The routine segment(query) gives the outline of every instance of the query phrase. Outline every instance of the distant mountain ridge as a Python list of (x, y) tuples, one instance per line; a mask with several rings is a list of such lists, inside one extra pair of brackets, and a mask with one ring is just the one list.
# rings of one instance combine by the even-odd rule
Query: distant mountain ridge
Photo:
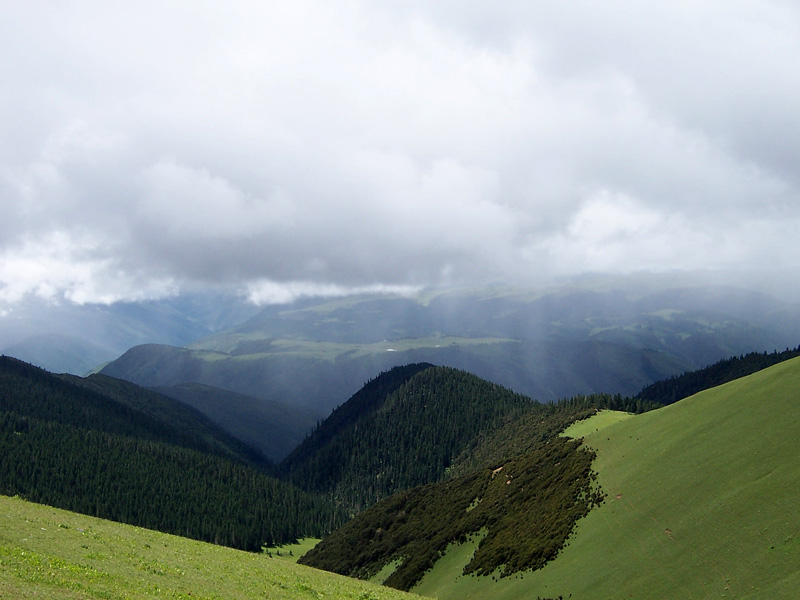
[(41, 366), (51, 372), (62, 373), (86, 374), (100, 364), (109, 360), (109, 349), (77, 336), (52, 333), (33, 335), (3, 349), (3, 353), (27, 362)]
[(415, 297), (357, 296), (334, 299), (307, 299), (293, 304), (269, 306), (245, 322), (192, 343), (188, 348), (148, 345), (134, 347), (104, 368), (104, 373), (152, 388), (197, 383), (308, 410), (309, 428), (357, 390), (364, 381), (395, 366), (423, 362), (465, 370), (542, 402), (595, 393), (633, 395), (650, 383), (700, 368), (733, 355), (793, 346), (800, 337), (800, 308), (761, 293), (720, 286), (676, 288), (631, 285), (540, 290), (489, 288), (470, 290), (431, 290)]
[(69, 302), (31, 301), (0, 312), (0, 352), (17, 357), (55, 373), (67, 372), (81, 376), (115, 358), (132, 346), (152, 342), (176, 345), (183, 345), (240, 323), (257, 313), (259, 309), (237, 294), (218, 292), (189, 293), (160, 300), (106, 304), (77, 304)]

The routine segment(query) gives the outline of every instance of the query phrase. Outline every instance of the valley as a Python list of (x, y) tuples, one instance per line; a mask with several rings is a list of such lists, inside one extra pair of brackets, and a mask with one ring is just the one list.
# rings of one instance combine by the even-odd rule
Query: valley
[(368, 1), (38, 2), (2, 2), (0, 17), (0, 600), (673, 600), (797, 600), (800, 592), (800, 120), (800, 2), (472, 2)]
[[(800, 582), (800, 544), (794, 543), (800, 529), (793, 492), (800, 486), (799, 431), (800, 358), (791, 358), (657, 409), (637, 414), (609, 410), (622, 401), (612, 396), (578, 397), (552, 405), (523, 404), (480, 433), (450, 462), (449, 475), (432, 477), (427, 484), (391, 494), (357, 515), (345, 526), (330, 534), (299, 560), (319, 567), (325, 551), (337, 561), (366, 560), (360, 567), (338, 567), (333, 570), (436, 598), (646, 598), (685, 597), (790, 598)], [(143, 597), (157, 592), (161, 597), (303, 597), (320, 593), (329, 598), (400, 598), (386, 588), (359, 588), (360, 583), (257, 553), (244, 553), (32, 504), (0, 496), (0, 591), (12, 597)], [(310, 438), (297, 457), (317, 455), (352, 428), (367, 422), (399, 400), (417, 403), (404, 389), (419, 385), (436, 395), (433, 375), (490, 387), (466, 373), (441, 370), (422, 364), (386, 373), (370, 382)], [(179, 414), (168, 398), (142, 396), (128, 383), (113, 384), (117, 397), (152, 414)], [(763, 360), (763, 354), (735, 359), (686, 376), (689, 381), (718, 377), (723, 368), (732, 373)], [(3, 438), (4, 458), (17, 439), (34, 434), (34, 412), (21, 430), (19, 406), (4, 415), (17, 415), (9, 437)], [(33, 367), (12, 363), (12, 371), (33, 369), (33, 376), (53, 390), (61, 384)], [(204, 421), (187, 413), (182, 422), (186, 436)], [(232, 448), (229, 440), (225, 455), (237, 461), (253, 461)], [(8, 374), (3, 380), (4, 412), (10, 409)], [(561, 542), (551, 547), (555, 528), (566, 524)], [(115, 381), (87, 381), (95, 391)], [(589, 461), (573, 472), (570, 459)], [(366, 468), (353, 465), (347, 481)], [(14, 476), (6, 471), (0, 478), (5, 487)], [(679, 378), (671, 381), (676, 388), (686, 384)], [(213, 432), (218, 443), (229, 438)]]
[[(417, 300), (350, 299), (263, 310), (254, 320), (186, 346), (139, 345), (91, 376), (56, 375), (11, 357), (0, 357), (0, 488), (10, 513), (40, 510), (22, 499), (241, 550), (267, 564), (300, 561), (288, 581), (306, 581), (302, 564), (436, 598), (580, 598), (786, 597), (800, 581), (792, 491), (800, 485), (795, 411), (800, 410), (800, 350), (741, 352), (656, 380), (654, 367), (715, 355), (745, 331), (766, 335), (768, 328), (705, 310), (687, 319), (647, 294), (638, 301), (653, 321), (637, 326), (644, 312), (622, 323), (618, 297), (598, 302), (590, 318), (577, 300), (565, 300), (543, 341), (510, 337), (507, 325), (553, 301), (547, 295), (521, 299), (504, 294), (447, 300), (460, 335), (441, 326), (435, 336), (408, 337), (440, 295)], [(112, 593), (89, 582), (112, 581), (126, 598), (142, 593), (115, 570), (132, 557), (119, 556), (105, 566), (23, 546), (10, 533), (0, 559), (0, 590), (27, 595), (48, 585), (65, 597)], [(552, 345), (548, 360), (560, 362), (559, 381), (580, 368), (585, 382), (593, 372), (580, 357), (593, 356), (597, 366), (617, 365), (605, 373), (612, 391), (636, 381), (630, 366), (650, 374), (633, 393), (587, 391), (542, 402), (463, 368), (424, 361), (394, 362), (427, 354), (475, 365), (478, 356), (513, 377), (514, 365), (529, 365), (537, 381), (542, 363), (527, 353), (539, 343)], [(395, 340), (377, 338), (390, 332), (370, 329), (390, 311), (415, 314), (411, 320), (396, 319)], [(137, 559), (154, 565), (157, 578), (171, 573), (168, 555)], [(297, 396), (277, 400), (262, 391), (268, 380), (271, 391), (294, 384)], [(237, 597), (238, 592), (192, 581), (215, 597)], [(677, 358), (675, 340), (690, 339), (692, 351)], [(364, 379), (349, 396), (339, 395), (356, 373)], [(500, 308), (488, 322), (474, 319), (490, 304)], [(321, 417), (315, 394), (327, 398), (328, 415)], [(189, 596), (177, 577), (169, 594)], [(432, 314), (443, 324), (441, 305)], [(703, 326), (703, 337), (686, 331)], [(185, 574), (190, 562), (174, 568)], [(786, 305), (774, 314), (789, 315)]]

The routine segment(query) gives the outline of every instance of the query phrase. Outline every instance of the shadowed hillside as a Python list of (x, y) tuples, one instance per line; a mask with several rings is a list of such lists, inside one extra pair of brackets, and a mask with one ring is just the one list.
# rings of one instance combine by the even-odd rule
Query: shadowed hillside
[(105, 376), (85, 380), (56, 376), (15, 359), (1, 357), (0, 362), (0, 488), (0, 492), (80, 512), (248, 550), (260, 550), (262, 545), (292, 541), (299, 537), (321, 535), (344, 521), (343, 515), (328, 503), (266, 474), (269, 466), (257, 453), (218, 428), (196, 411), (172, 399)]
[(160, 393), (175, 399), (198, 410), (232, 435), (256, 448), (271, 460), (276, 462), (282, 460), (292, 449), (296, 447), (311, 430), (315, 421), (313, 415), (301, 407), (292, 407), (282, 403), (270, 401), (196, 383), (186, 383), (165, 387), (154, 388)]

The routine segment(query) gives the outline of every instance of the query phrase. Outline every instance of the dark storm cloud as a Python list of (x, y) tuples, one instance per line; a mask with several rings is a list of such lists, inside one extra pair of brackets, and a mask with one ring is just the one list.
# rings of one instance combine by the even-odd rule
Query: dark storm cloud
[(506, 280), (523, 283), (553, 275), (644, 270), (798, 268), (799, 187), (796, 162), (800, 98), (800, 15), (791, 4), (728, 2), (678, 3), (452, 3), (349, 3), (336, 7), (322, 2), (144, 3), (124, 7), (84, 1), (59, 7), (36, 1), (2, 9), (0, 110), (0, 299), (11, 304), (31, 295), (84, 302), (157, 297), (191, 285), (234, 285), (261, 302), (309, 293), (345, 293), (348, 289), (405, 289), (428, 284)]

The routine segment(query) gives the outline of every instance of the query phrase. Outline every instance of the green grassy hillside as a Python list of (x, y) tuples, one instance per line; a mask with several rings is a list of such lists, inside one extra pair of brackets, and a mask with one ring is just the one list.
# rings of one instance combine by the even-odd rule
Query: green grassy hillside
[(292, 600), (323, 598), (330, 600), (411, 600), (417, 596), (270, 558), (265, 554), (253, 554), (72, 513), (0, 495), (0, 598), (46, 598), (56, 600), (99, 598), (111, 600), (160, 598), (176, 600), (230, 599), (245, 600), (250, 598)]
[(585, 600), (615, 598), (795, 598), (800, 585), (800, 511), (796, 508), (800, 486), (800, 359), (793, 359), (755, 374), (706, 391), (661, 409), (612, 423), (584, 424), (585, 443), (598, 453), (594, 465), (608, 500), (578, 523), (577, 531), (556, 559), (538, 571), (497, 581), (459, 575), (470, 557), (469, 546), (453, 547), (413, 590), (444, 599), (497, 598), (573, 597)]

